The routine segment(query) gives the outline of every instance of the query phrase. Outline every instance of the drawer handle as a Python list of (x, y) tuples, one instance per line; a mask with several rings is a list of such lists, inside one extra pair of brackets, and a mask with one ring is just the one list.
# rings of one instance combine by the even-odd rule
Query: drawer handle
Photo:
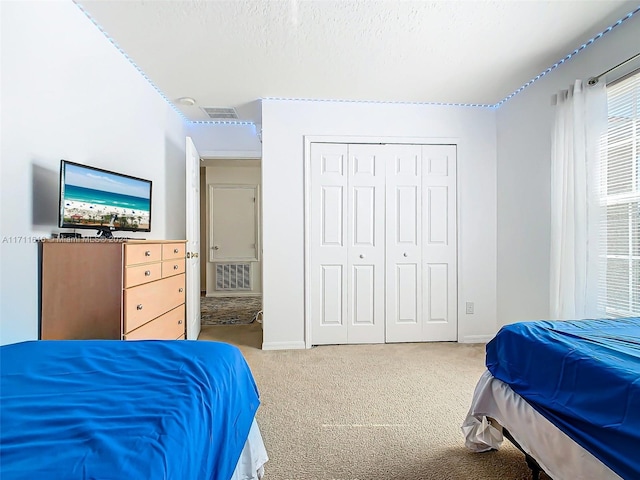
[(145, 272), (145, 276), (150, 276), (151, 274), (152, 273), (148, 270), (146, 271)]
[(175, 248), (173, 252), (174, 254), (178, 254), (179, 253), (179, 249)]
[(143, 309), (143, 305), (142, 304), (138, 304), (136, 308), (138, 309), (136, 310), (141, 310)]
[(181, 293), (185, 290), (183, 288), (179, 288), (179, 292)]
[(184, 322), (181, 320), (179, 320), (178, 323), (180, 325)]
[(145, 256), (147, 256), (147, 257), (151, 256), (151, 251), (145, 251)]
[(178, 265), (174, 265), (173, 268), (174, 270), (178, 270), (179, 268), (179, 266)]

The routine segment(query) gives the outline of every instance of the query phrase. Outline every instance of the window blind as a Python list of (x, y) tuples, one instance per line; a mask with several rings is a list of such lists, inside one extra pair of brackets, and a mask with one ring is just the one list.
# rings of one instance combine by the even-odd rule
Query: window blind
[(640, 189), (639, 185), (640, 155), (640, 71), (624, 80), (607, 87), (608, 117), (607, 140), (604, 146), (601, 176), (601, 194), (602, 204), (605, 211), (604, 224), (600, 240), (604, 250), (605, 268), (600, 280), (600, 306), (609, 317), (640, 316)]

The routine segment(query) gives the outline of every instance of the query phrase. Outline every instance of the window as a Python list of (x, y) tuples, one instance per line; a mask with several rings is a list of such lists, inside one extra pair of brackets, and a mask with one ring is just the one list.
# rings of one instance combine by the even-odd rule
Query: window
[(605, 210), (605, 227), (601, 238), (606, 265), (601, 280), (600, 306), (609, 317), (636, 316), (640, 314), (640, 193), (640, 71), (631, 76), (607, 87), (608, 109), (608, 131), (606, 148), (601, 176), (602, 205)]

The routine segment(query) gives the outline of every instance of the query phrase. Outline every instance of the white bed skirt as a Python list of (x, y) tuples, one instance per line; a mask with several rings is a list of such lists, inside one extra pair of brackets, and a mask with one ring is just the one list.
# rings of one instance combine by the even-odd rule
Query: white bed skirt
[(462, 426), (466, 446), (473, 451), (480, 452), (498, 448), (503, 440), (502, 427), (506, 427), (525, 452), (535, 459), (545, 472), (555, 480), (598, 480), (620, 479), (620, 477), (535, 410), (505, 383), (493, 377), (489, 371), (485, 371), (477, 384), (469, 412)]
[(264, 464), (268, 461), (268, 457), (260, 431), (255, 418), (254, 419), (250, 431), (233, 474), (230, 480), (258, 480), (262, 478), (264, 474)]

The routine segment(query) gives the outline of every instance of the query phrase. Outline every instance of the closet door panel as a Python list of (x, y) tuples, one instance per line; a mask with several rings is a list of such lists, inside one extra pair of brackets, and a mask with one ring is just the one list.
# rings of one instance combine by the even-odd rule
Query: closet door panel
[(309, 312), (312, 344), (340, 344), (347, 343), (348, 312), (347, 297), (347, 236), (348, 158), (346, 145), (314, 143), (311, 147), (310, 174), (310, 251), (309, 259), (310, 283)]
[(422, 156), (424, 167), (422, 182), (425, 199), (425, 206), (423, 214), (423, 223), (426, 229), (423, 250), (424, 259), (423, 272), (424, 282), (422, 294), (424, 301), (422, 341), (457, 341), (457, 215), (456, 184), (457, 156), (456, 145), (423, 145)]
[(347, 301), (349, 306), (347, 335), (349, 343), (384, 343), (385, 299), (384, 283), (385, 273), (385, 241), (384, 234), (385, 212), (385, 168), (379, 145), (349, 145), (349, 154), (348, 203), (349, 207), (347, 263), (349, 272)]
[(386, 296), (387, 302), (385, 336), (387, 342), (407, 342), (420, 341), (422, 336), (422, 254), (421, 250), (422, 228), (422, 194), (421, 175), (422, 167), (420, 146), (410, 145), (385, 145), (386, 169), (386, 266), (388, 274), (386, 280)]

